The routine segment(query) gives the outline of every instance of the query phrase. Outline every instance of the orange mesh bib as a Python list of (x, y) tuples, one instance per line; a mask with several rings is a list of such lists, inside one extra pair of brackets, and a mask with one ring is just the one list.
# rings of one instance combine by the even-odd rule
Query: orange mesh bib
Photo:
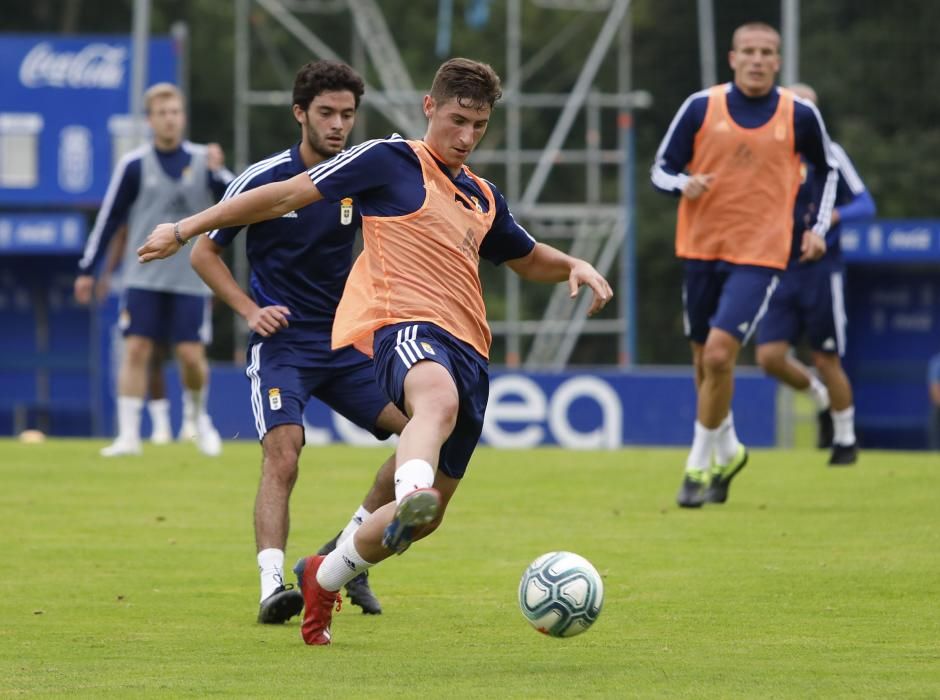
[(429, 148), (421, 141), (408, 141), (420, 161), (425, 188), (425, 199), (419, 210), (407, 215), (391, 217), (363, 216), (364, 250), (354, 263), (335, 317), (332, 339), (334, 349), (350, 344), (371, 357), (373, 333), (376, 329), (397, 323), (422, 321), (434, 323), (473, 347), (487, 358), (491, 342), (479, 275), (479, 249), (483, 238), (492, 226), (495, 215), (495, 201), (489, 186), (464, 166), (464, 172), (475, 181), (488, 200), (487, 211), (460, 191), (436, 163)]
[(695, 137), (693, 155), (688, 171), (694, 174), (711, 174), (715, 176), (708, 191), (696, 199), (681, 198), (678, 211), (676, 243), (676, 254), (682, 258), (715, 260), (785, 269), (790, 255), (794, 204), (800, 181), (800, 159), (795, 151), (793, 128), (793, 94), (781, 88), (777, 110), (767, 123), (756, 129), (742, 128), (734, 122), (727, 108), (725, 84), (710, 89), (705, 119)]

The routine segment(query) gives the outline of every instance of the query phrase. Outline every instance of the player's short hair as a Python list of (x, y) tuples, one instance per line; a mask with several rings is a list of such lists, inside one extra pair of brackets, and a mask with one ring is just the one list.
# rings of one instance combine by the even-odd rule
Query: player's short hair
[(741, 25), (736, 28), (732, 36), (731, 47), (732, 51), (736, 49), (737, 41), (739, 34), (744, 31), (763, 31), (776, 35), (778, 51), (781, 43), (781, 38), (778, 30), (768, 23), (755, 21), (746, 23)]
[(145, 113), (149, 114), (155, 101), (170, 97), (174, 97), (179, 99), (181, 103), (185, 103), (184, 97), (181, 91), (176, 85), (166, 82), (161, 82), (153, 85), (144, 92), (143, 101)]
[(354, 95), (357, 110), (364, 91), (364, 82), (358, 73), (351, 67), (343, 62), (327, 60), (317, 60), (306, 64), (299, 69), (295, 78), (292, 95), (292, 104), (297, 105), (305, 112), (313, 100), (323, 92), (348, 91)]
[(445, 102), (454, 97), (461, 106), (480, 109), (486, 106), (491, 108), (502, 95), (500, 77), (490, 65), (460, 57), (450, 59), (441, 65), (435, 74), (429, 94), (437, 102)]

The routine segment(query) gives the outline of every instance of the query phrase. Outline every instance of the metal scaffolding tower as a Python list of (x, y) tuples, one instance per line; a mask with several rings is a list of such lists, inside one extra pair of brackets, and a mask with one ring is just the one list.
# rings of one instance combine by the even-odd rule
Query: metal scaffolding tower
[[(632, 91), (629, 0), (504, 0), (506, 31), (504, 97), (498, 109), (505, 110), (505, 133), (495, 146), (486, 142), (470, 157), (471, 168), (502, 168), (506, 177), (496, 180), (517, 219), (536, 237), (590, 261), (604, 275), (615, 274), (615, 318), (587, 319), (588, 295), (583, 295), (575, 305), (568, 298), (567, 285), (558, 285), (540, 310), (541, 318), (524, 318), (523, 288), (517, 276), (506, 270), (504, 318), (489, 318), (496, 342), (504, 342), (505, 364), (533, 369), (561, 369), (569, 363), (583, 334), (602, 335), (612, 339), (611, 363), (630, 366), (634, 356), (635, 296), (633, 285), (633, 161), (632, 110), (649, 105), (649, 94)], [(425, 120), (419, 108), (421, 99), (379, 3), (374, 0), (236, 0), (236, 163), (242, 168), (249, 160), (252, 109), (261, 106), (284, 106), (290, 103), (290, 89), (252, 90), (252, 13), (260, 10), (267, 14), (316, 58), (344, 59), (362, 72), (367, 63), (380, 84), (367, 86), (362, 108), (373, 109), (405, 136), (415, 138), (424, 134)], [(529, 77), (563, 48), (575, 42), (587, 49), (577, 78), (565, 93), (538, 92)], [(575, 19), (530, 57), (522, 54), (525, 5), (567, 12)], [(311, 21), (311, 17), (345, 13), (354, 32), (352, 56), (340, 56), (318, 29), (339, 23)], [(558, 201), (558, 187), (550, 187), (560, 166), (578, 168), (584, 184), (584, 195), (578, 202)], [(534, 116), (552, 126), (546, 142), (537, 148), (525, 147), (524, 125)], [(595, 79), (605, 59), (616, 61), (617, 90), (606, 93), (595, 90)], [(599, 30), (587, 34), (585, 19), (603, 16)], [(569, 139), (576, 124), (585, 130), (579, 139)], [(569, 140), (584, 142), (581, 148), (568, 147)]]

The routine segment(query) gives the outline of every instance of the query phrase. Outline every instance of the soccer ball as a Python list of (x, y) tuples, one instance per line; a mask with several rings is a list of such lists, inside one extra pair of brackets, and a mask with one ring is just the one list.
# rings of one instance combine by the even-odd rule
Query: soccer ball
[(564, 551), (545, 553), (533, 561), (526, 569), (521, 579), (518, 594), (519, 605), (524, 616), (537, 631), (555, 637), (570, 637), (584, 632), (595, 622), (600, 613), (604, 596), (602, 579), (592, 564), (579, 555)]

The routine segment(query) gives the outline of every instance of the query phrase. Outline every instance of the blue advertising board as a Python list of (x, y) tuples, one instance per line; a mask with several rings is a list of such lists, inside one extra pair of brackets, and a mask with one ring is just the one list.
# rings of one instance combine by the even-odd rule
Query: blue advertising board
[[(44, 205), (97, 206), (103, 197), (117, 156), (133, 144), (127, 143), (132, 47), (129, 36), (85, 36), (66, 38), (56, 35), (0, 35), (0, 206), (32, 207)], [(164, 37), (151, 39), (149, 49), (148, 82), (177, 82), (177, 56), (172, 39)]]
[(86, 218), (78, 214), (69, 214), (53, 213), (47, 214), (31, 213), (29, 214), (0, 214), (0, 255), (79, 255), (83, 250), (86, 234)]
[(875, 263), (879, 264), (940, 262), (940, 223), (933, 220), (877, 219), (862, 225), (845, 225), (841, 233), (841, 243), (844, 259), (850, 263)]
[[(692, 441), (696, 402), (692, 369), (687, 368), (640, 368), (628, 371), (610, 370), (552, 373), (529, 373), (494, 370), (491, 378), (489, 400), (480, 444), (503, 448), (521, 449), (539, 446), (554, 446), (570, 449), (615, 449), (629, 445), (688, 446)], [(776, 444), (776, 383), (756, 370), (741, 367), (737, 373), (733, 406), (737, 431), (751, 447), (769, 447)], [(213, 364), (208, 409), (223, 439), (258, 440), (250, 400), (250, 384), (241, 366)], [(362, 446), (381, 445), (375, 438), (315, 400), (310, 402), (305, 413), (306, 445), (341, 443)], [(179, 425), (181, 408), (178, 390), (169, 392), (174, 423)], [(175, 368), (168, 374), (168, 387), (179, 386)], [(148, 417), (144, 416), (144, 435), (149, 429)]]
[(927, 362), (940, 348), (940, 222), (933, 220), (904, 220), (878, 219), (861, 226), (847, 226), (842, 235), (842, 245), (847, 266), (846, 280), (847, 350), (843, 363), (853, 385), (856, 422), (860, 441), (863, 446), (886, 448), (920, 448), (926, 445), (926, 428), (929, 406), (926, 382)]

